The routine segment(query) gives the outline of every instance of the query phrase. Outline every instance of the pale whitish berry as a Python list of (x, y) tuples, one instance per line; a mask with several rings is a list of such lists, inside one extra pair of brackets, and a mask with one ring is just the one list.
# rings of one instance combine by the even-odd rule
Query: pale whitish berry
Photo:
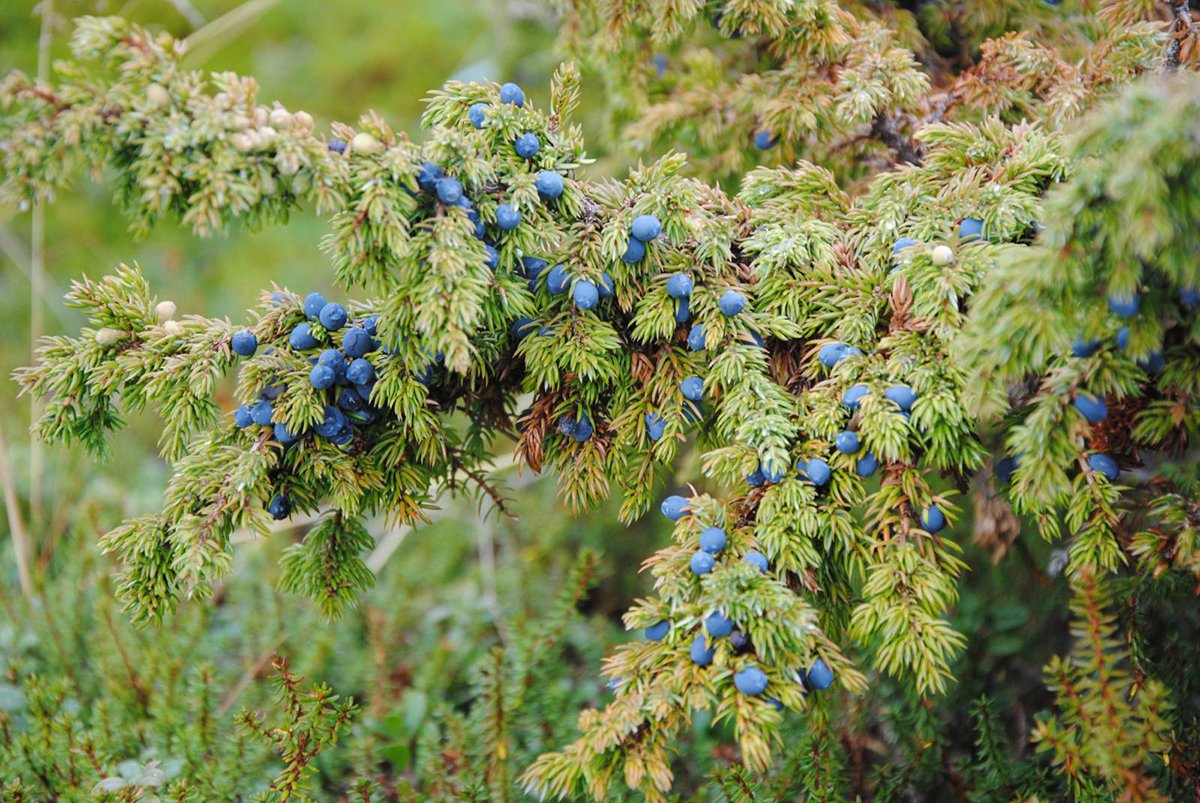
[(169, 300), (165, 300), (155, 305), (155, 314), (160, 322), (173, 318), (177, 310), (176, 304)]
[(286, 129), (291, 127), (294, 121), (293, 115), (284, 108), (280, 107), (276, 107), (269, 113), (269, 121), (272, 126), (278, 129)]
[(933, 264), (939, 266), (944, 266), (950, 264), (954, 259), (954, 252), (950, 247), (943, 245), (939, 245), (934, 248), (932, 252), (931, 257)]
[(164, 87), (158, 84), (151, 84), (147, 89), (146, 97), (150, 106), (162, 108), (170, 103), (170, 94)]
[(164, 330), (169, 334), (173, 336), (177, 336), (182, 335), (184, 330), (182, 325), (178, 321), (168, 320), (163, 325)]
[(95, 338), (100, 345), (109, 345), (117, 342), (123, 339), (126, 335), (122, 331), (108, 327), (104, 327), (96, 331)]
[(302, 111), (298, 111), (293, 116), (294, 124), (300, 129), (304, 131), (311, 131), (314, 126), (314, 120), (309, 113)]
[(351, 147), (352, 151), (359, 154), (368, 155), (376, 153), (383, 149), (383, 144), (376, 138), (364, 132), (360, 132), (354, 136), (351, 142)]

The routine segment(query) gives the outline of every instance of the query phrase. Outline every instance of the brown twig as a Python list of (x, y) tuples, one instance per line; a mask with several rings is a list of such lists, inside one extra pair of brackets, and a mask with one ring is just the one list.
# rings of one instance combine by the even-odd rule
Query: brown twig
[(873, 120), (871, 128), (871, 135), (886, 145), (894, 151), (901, 161), (910, 163), (918, 166), (923, 162), (924, 152), (922, 147), (901, 133), (897, 126), (897, 118), (881, 110)]
[(1168, 3), (1173, 19), (1170, 36), (1163, 64), (1163, 72), (1172, 73), (1177, 72), (1181, 64), (1181, 58), (1184, 40), (1194, 37), (1194, 31), (1189, 4), (1189, 0), (1172, 0)]
[(216, 719), (221, 720), (253, 680), (260, 675), (266, 666), (276, 656), (276, 652), (285, 639), (280, 635), (260, 656), (251, 667), (250, 666), (222, 701), (216, 712)]
[(466, 467), (462, 462), (455, 460), (457, 467), (465, 476), (476, 483), (490, 498), (498, 511), (502, 513), (511, 520), (515, 521), (519, 518), (508, 506), (507, 502), (501, 493), (489, 483), (484, 475), (479, 470)]
[(145, 712), (148, 708), (150, 696), (149, 691), (142, 679), (137, 673), (113, 620), (108, 605), (103, 605), (102, 610), (106, 625), (112, 638), (112, 642), (116, 649), (129, 680), (130, 686), (135, 692), (140, 706)]

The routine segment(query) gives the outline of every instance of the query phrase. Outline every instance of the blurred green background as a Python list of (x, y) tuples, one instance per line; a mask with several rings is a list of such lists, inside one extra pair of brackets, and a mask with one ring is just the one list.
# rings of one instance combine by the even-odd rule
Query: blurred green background
[[(577, 520), (562, 511), (552, 481), (509, 473), (516, 520), (475, 508), (473, 500), (446, 500), (435, 524), (406, 534), (375, 521), (377, 588), (342, 622), (325, 623), (307, 601), (274, 591), (279, 553), (303, 534), (305, 522), (290, 522), (270, 538), (238, 544), (235, 571), (210, 604), (187, 604), (161, 628), (132, 631), (113, 597), (112, 564), (96, 547), (97, 538), (123, 519), (156, 509), (168, 475), (155, 450), (158, 433), (152, 416), (135, 418), (104, 465), (57, 446), (33, 454), (27, 433), (30, 404), (5, 380), (0, 395), (9, 487), (33, 544), (37, 592), (27, 600), (19, 593), (5, 520), (0, 595), (0, 716), (29, 725), (29, 698), (22, 681), (32, 673), (63, 680), (77, 711), (94, 711), (126, 724), (128, 737), (115, 743), (116, 760), (168, 760), (180, 749), (167, 715), (129, 690), (150, 684), (167, 710), (175, 693), (172, 679), (211, 666), (210, 683), (224, 714), (268, 700), (266, 656), (279, 650), (302, 672), (365, 704), (350, 748), (323, 760), (322, 796), (344, 795), (346, 778), (383, 771), (426, 784), (415, 754), (446, 736), (445, 711), (467, 712), (478, 693), (479, 664), (494, 644), (512, 650), (539, 625), (577, 557), (588, 547), (602, 552), (596, 586), (552, 648), (512, 756), (513, 766), (572, 737), (577, 710), (607, 700), (600, 669), (603, 654), (625, 637), (618, 617), (649, 585), (635, 568), (669, 537), (662, 517), (651, 516), (629, 529), (617, 524), (616, 504)], [(185, 37), (201, 29), (191, 67), (256, 75), (262, 100), (313, 113), (319, 129), (372, 108), (417, 139), (423, 94), (450, 78), (516, 80), (539, 106), (548, 101), (549, 78), (561, 57), (553, 48), (556, 22), (544, 3), (527, 0), (286, 1), (244, 4), (222, 1), (109, 3), (61, 0), (54, 3), (0, 2), (0, 70), (37, 71), (41, 10), (49, 8), (50, 53), (64, 55), (73, 16), (117, 13)], [(160, 297), (175, 300), (181, 314), (227, 315), (236, 320), (272, 280), (304, 293), (316, 288), (338, 297), (318, 245), (325, 223), (306, 211), (286, 226), (199, 241), (173, 225), (162, 225), (143, 241), (135, 242), (111, 204), (108, 185), (84, 177), (45, 211), (45, 332), (76, 330), (81, 321), (59, 300), (73, 277), (106, 273), (119, 263), (138, 261)], [(1065, 583), (1048, 571), (1052, 547), (1033, 537), (1017, 545), (1006, 576), (989, 570), (989, 554), (969, 546), (972, 571), (955, 623), (970, 639), (944, 719), (953, 744), (971, 744), (966, 702), (983, 691), (1025, 711), (1012, 735), (1047, 702), (1039, 667), (1066, 646)], [(0, 208), (1, 283), (0, 374), (31, 360), (31, 214)], [(732, 735), (701, 720), (677, 770), (681, 795), (693, 793)], [(584, 118), (597, 174), (620, 174), (629, 155), (603, 151), (601, 86), (585, 74)], [(910, 705), (904, 690), (882, 681), (875, 699), (850, 713), (877, 728), (876, 707)], [(876, 746), (891, 760), (903, 760), (903, 750), (879, 732)], [(700, 476), (694, 453), (676, 467), (679, 480)], [(231, 410), (230, 383), (221, 402)]]

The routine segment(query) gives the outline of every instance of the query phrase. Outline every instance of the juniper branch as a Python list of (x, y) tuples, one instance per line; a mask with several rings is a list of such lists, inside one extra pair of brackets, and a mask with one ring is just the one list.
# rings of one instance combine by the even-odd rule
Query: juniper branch
[[(696, 708), (732, 722), (747, 768), (765, 770), (779, 741), (780, 707), (806, 712), (819, 688), (865, 689), (847, 646), (860, 641), (875, 668), (908, 679), (922, 696), (942, 692), (963, 639), (948, 623), (963, 565), (957, 540), (939, 531), (958, 514), (951, 501), (987, 459), (983, 431), (997, 419), (1018, 466), (1008, 495), (1051, 536), (1072, 535), (1072, 577), (1117, 569), (1126, 558), (1120, 516), (1131, 494), (1095, 455), (1107, 448), (1132, 461), (1140, 449), (1195, 438), (1195, 334), (1176, 295), (1197, 283), (1189, 210), (1197, 146), (1188, 138), (1200, 99), (1193, 81), (1136, 88), (1068, 140), (1064, 125), (1157, 59), (1158, 31), (1136, 24), (1087, 50), (1108, 60), (1071, 67), (1058, 52), (1016, 36), (995, 41), (940, 115), (905, 141), (893, 116), (919, 111), (929, 82), (891, 32), (821, 2), (802, 39), (791, 38), (791, 17), (747, 11), (722, 19), (723, 33), (755, 28), (796, 50), (737, 88), (744, 98), (789, 97), (780, 107), (734, 109), (736, 120), (766, 120), (791, 142), (870, 129), (909, 164), (861, 177), (850, 194), (834, 171), (805, 162), (750, 171), (736, 195), (688, 176), (689, 160), (673, 151), (617, 180), (581, 176), (588, 154), (572, 116), (580, 76), (567, 66), (555, 75), (553, 115), (541, 112), (513, 86), (450, 83), (428, 100), (428, 143), (418, 146), (373, 114), (319, 136), (307, 115), (258, 104), (250, 79), (181, 71), (178, 44), (115, 20), (85, 21), (73, 40), (77, 58), (51, 91), (13, 74), (1, 87), (4, 196), (26, 204), (50, 196), (84, 161), (112, 166), (121, 206), (139, 232), (170, 216), (206, 234), (234, 223), (275, 223), (306, 202), (330, 217), (324, 246), (342, 286), (366, 291), (328, 320), (288, 289), (268, 290), (245, 323), (165, 313), (136, 267), (74, 288), (70, 300), (90, 318), (81, 337), (45, 340), (38, 364), (16, 374), (27, 392), (48, 398), (41, 434), (100, 448), (123, 414), (152, 406), (164, 419), (163, 451), (175, 464), (162, 513), (125, 523), (103, 539), (126, 567), (120, 587), (139, 622), (160, 617), (186, 595), (205, 595), (231, 565), (229, 534), (240, 526), (265, 534), (266, 512), (331, 511), (285, 558), (284, 587), (310, 594), (334, 615), (368, 585), (366, 516), (421, 521), (431, 485), (462, 473), (497, 498), (481, 478), (494, 431), (518, 422), (520, 455), (534, 468), (553, 468), (568, 504), (583, 510), (620, 491), (627, 521), (651, 507), (656, 480), (697, 430), (704, 473), (730, 493), (673, 500), (674, 543), (647, 559), (656, 594), (631, 608), (625, 623), (662, 636), (618, 648), (605, 671), (621, 680), (612, 704), (581, 716), (581, 740), (539, 760), (521, 782), (541, 795), (607, 794), (616, 773), (654, 799), (671, 788), (670, 754)], [(1090, 363), (1071, 356), (1070, 332), (1113, 336), (1103, 296), (1141, 290), (1158, 311), (1127, 334), (1129, 353), (1107, 347)], [(702, 131), (719, 110), (693, 74), (677, 88), (673, 105), (648, 109), (638, 123), (673, 134)], [(367, 333), (373, 381), (320, 386), (308, 352), (349, 350), (344, 325)], [(1120, 402), (1147, 427), (1093, 428), (1068, 402), (1085, 385)], [(242, 400), (268, 403), (269, 420), (243, 426), (217, 417), (215, 384), (236, 369)], [(369, 416), (340, 428), (335, 394), (352, 384)], [(1128, 236), (1147, 199), (1163, 199), (1160, 230)], [(742, 628), (749, 650), (707, 632), (714, 615)], [(799, 93), (815, 79), (829, 95), (816, 116)], [(296, 786), (312, 753), (301, 747), (284, 787)], [(1137, 361), (1163, 348), (1161, 379)], [(254, 338), (249, 354), (233, 351), (234, 331)], [(1033, 375), (1029, 399), (1007, 392)], [(1037, 108), (1046, 122), (1006, 121)], [(714, 528), (723, 538), (712, 552), (700, 540)], [(1064, 690), (1077, 684), (1067, 667), (1056, 673)], [(739, 167), (748, 157), (744, 142), (728, 158)], [(868, 46), (856, 50), (842, 39), (850, 30)], [(1047, 725), (1046, 744), (1069, 743)]]

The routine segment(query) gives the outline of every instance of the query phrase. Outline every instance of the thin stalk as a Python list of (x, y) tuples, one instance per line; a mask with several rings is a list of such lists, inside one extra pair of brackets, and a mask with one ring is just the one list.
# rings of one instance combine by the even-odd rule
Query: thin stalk
[[(43, 201), (35, 201), (32, 210), (30, 261), (30, 345), (32, 358), (37, 342), (44, 333), (45, 255), (45, 207)], [(48, 84), (54, 10), (54, 0), (42, 0), (40, 5), (41, 21), (38, 45), (37, 79), (39, 86)], [(38, 521), (42, 506), (42, 482), (44, 457), (41, 442), (31, 432), (30, 441), (30, 512), (32, 520)], [(35, 396), (30, 397), (30, 421), (36, 421), (40, 413), (40, 400)]]
[(15, 562), (17, 566), (19, 583), (22, 593), (28, 602), (32, 603), (33, 595), (33, 586), (30, 568), (30, 540), (22, 517), (10, 462), (2, 429), (0, 432), (0, 483), (3, 487), (3, 494)]

